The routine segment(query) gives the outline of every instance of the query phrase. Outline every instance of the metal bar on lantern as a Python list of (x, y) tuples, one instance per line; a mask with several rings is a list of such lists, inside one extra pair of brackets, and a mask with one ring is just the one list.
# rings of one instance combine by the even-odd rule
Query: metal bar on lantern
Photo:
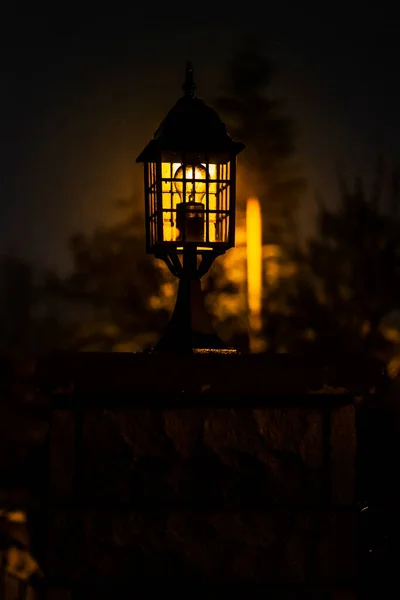
[(215, 210), (216, 214), (215, 223), (215, 239), (217, 242), (220, 241), (219, 229), (220, 227), (220, 219), (221, 199), (221, 195), (222, 185), (223, 181), (221, 177), (221, 170), (222, 168), (220, 164), (217, 164), (217, 170), (218, 174), (216, 190), (216, 197)]
[(164, 221), (164, 215), (162, 203), (162, 179), (161, 160), (160, 156), (156, 163), (155, 182), (155, 188), (157, 208), (157, 235), (159, 243), (164, 241), (164, 233), (163, 229)]
[[(215, 178), (217, 179), (212, 179), (212, 182), (215, 183), (223, 185), (225, 183), (226, 185), (226, 179), (221, 179)], [(164, 178), (164, 181), (168, 182), (169, 181), (176, 181), (176, 179), (172, 177), (173, 178)]]
[[(182, 185), (182, 199), (181, 199), (184, 204), (186, 203), (186, 156), (184, 152), (182, 155), (182, 180), (183, 178)], [(183, 227), (183, 232), (181, 232), (181, 235), (183, 244), (185, 244), (186, 240), (186, 227)], [(184, 211), (186, 208), (186, 206), (184, 206)]]
[(227, 169), (226, 164), (222, 164), (222, 171), (224, 183), (221, 187), (221, 195), (222, 199), (221, 210), (221, 224), (220, 241), (226, 241), (226, 217), (227, 195), (226, 179), (227, 177)]
[(209, 188), (210, 184), (209, 167), (209, 155), (207, 152), (205, 156), (206, 168), (206, 239), (206, 243), (210, 243), (209, 234), (209, 221), (210, 217), (209, 200)]
[(152, 238), (149, 203), (151, 198), (151, 193), (149, 189), (149, 163), (146, 163), (144, 170), (144, 179), (145, 201), (145, 213), (146, 235), (146, 252), (149, 252), (150, 246), (154, 245), (154, 241)]
[[(170, 190), (169, 188), (170, 197), (170, 211), (171, 209), (170, 215), (171, 235), (171, 241), (174, 241), (173, 238), (174, 217), (173, 208), (173, 185), (171, 180), (170, 185)], [(172, 176), (173, 170), (173, 164), (170, 160), (169, 165), (169, 172)]]
[(236, 216), (235, 206), (232, 202), (236, 197), (236, 155), (231, 154), (230, 158), (229, 189), (229, 204), (228, 208), (229, 214), (229, 242), (233, 247), (235, 244), (235, 238)]

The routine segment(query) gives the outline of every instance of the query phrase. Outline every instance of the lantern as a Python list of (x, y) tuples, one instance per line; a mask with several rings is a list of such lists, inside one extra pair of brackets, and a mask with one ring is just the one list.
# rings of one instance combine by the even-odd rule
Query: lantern
[[(241, 143), (233, 141), (216, 112), (195, 96), (192, 66), (188, 64), (186, 68), (186, 79), (183, 86), (184, 94), (170, 111), (149, 143), (136, 161), (144, 164), (144, 185), (147, 252), (165, 261), (171, 272), (180, 279), (177, 305), (171, 323), (184, 320), (184, 313), (189, 321), (186, 326), (172, 327), (175, 340), (163, 338), (157, 348), (173, 349), (194, 348), (207, 344), (204, 348), (223, 345), (214, 332), (202, 335), (196, 328), (204, 329), (205, 318), (202, 327), (191, 322), (196, 314), (194, 296), (200, 296), (199, 280), (209, 269), (214, 259), (235, 245), (235, 203), (236, 157), (245, 146)], [(176, 315), (179, 306), (181, 312), (178, 319)]]

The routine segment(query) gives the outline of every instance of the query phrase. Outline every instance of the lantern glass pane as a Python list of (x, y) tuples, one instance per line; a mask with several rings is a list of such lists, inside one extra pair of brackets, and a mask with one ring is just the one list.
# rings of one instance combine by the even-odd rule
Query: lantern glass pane
[(163, 241), (181, 244), (186, 242), (195, 243), (203, 248), (213, 247), (219, 243), (226, 244), (229, 240), (230, 183), (230, 164), (216, 164), (208, 162), (187, 163), (163, 161), (161, 165), (161, 185), (163, 232)]

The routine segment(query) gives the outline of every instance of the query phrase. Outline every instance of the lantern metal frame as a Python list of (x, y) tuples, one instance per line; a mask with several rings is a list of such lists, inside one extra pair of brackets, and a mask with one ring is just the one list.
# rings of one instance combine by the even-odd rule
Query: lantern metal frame
[[(215, 251), (219, 255), (235, 245), (235, 212), (236, 154), (231, 154), (224, 157), (224, 163), (219, 156), (212, 158), (207, 154), (180, 152), (168, 153), (160, 152), (158, 157), (153, 155), (153, 162), (144, 163), (146, 211), (146, 249), (148, 253), (158, 255), (172, 252), (183, 254), (186, 248), (195, 249), (198, 254)], [(179, 207), (188, 203), (189, 190), (191, 186), (195, 203), (203, 207), (204, 225), (203, 238), (199, 240), (191, 240), (183, 230), (182, 240), (175, 235), (178, 233)], [(200, 185), (204, 187), (203, 194), (192, 190)], [(200, 169), (205, 170), (205, 178), (200, 178), (198, 174)], [(176, 177), (176, 173), (182, 170), (184, 174), (181, 178)], [(165, 221), (170, 221), (175, 228), (165, 226)], [(176, 187), (178, 183), (182, 185), (182, 192), (177, 191)], [(205, 201), (197, 201), (196, 196), (203, 196)], [(192, 177), (185, 176), (187, 171), (192, 172)]]
[(184, 94), (168, 114), (149, 143), (135, 161), (144, 165), (145, 220), (146, 226), (146, 252), (164, 261), (171, 273), (180, 279), (176, 306), (168, 329), (156, 347), (157, 351), (205, 349), (225, 347), (213, 329), (204, 306), (201, 290), (200, 280), (209, 270), (216, 258), (235, 245), (236, 182), (236, 157), (244, 148), (244, 144), (233, 141), (216, 112), (195, 96), (195, 87), (192, 66), (188, 63), (186, 69), (186, 78), (183, 86)]

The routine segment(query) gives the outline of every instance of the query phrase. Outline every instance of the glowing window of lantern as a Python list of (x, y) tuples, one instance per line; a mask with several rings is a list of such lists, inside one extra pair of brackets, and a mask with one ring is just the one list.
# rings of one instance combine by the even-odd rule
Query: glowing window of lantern
[(227, 219), (229, 208), (229, 182), (230, 172), (229, 165), (221, 165), (200, 163), (196, 165), (185, 165), (178, 163), (162, 162), (161, 170), (162, 180), (163, 234), (163, 240), (173, 242), (183, 241), (180, 222), (180, 211), (186, 210), (186, 217), (196, 217), (198, 229), (194, 238), (186, 237), (186, 241), (210, 242), (226, 241)]

